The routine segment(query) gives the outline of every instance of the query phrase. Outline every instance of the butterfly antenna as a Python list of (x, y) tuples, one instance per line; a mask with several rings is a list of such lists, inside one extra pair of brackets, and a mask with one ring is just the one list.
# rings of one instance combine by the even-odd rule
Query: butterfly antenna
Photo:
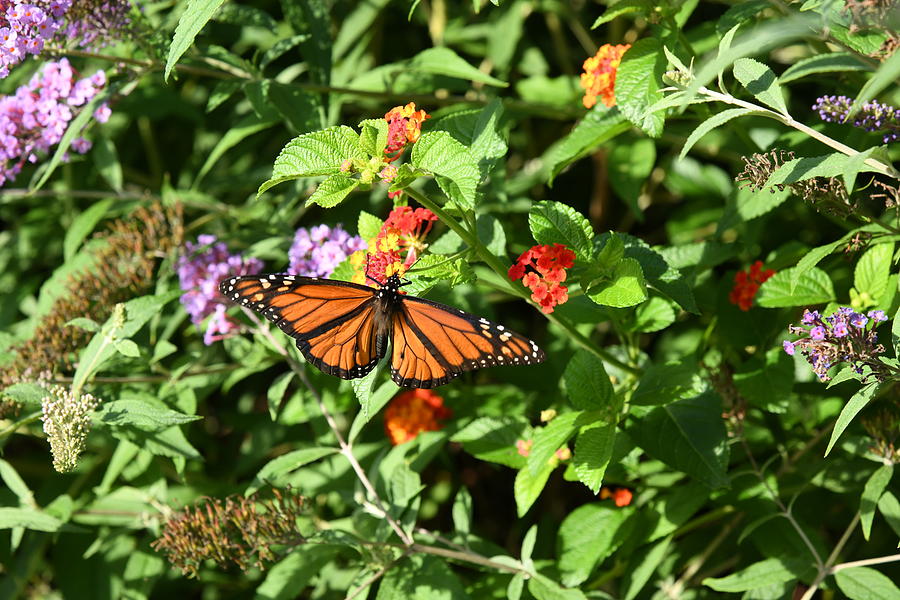
[(370, 254), (366, 253), (366, 259), (365, 276), (366, 280), (372, 281), (375, 285), (379, 286), (383, 285), (378, 280), (374, 278), (369, 275), (369, 266)]

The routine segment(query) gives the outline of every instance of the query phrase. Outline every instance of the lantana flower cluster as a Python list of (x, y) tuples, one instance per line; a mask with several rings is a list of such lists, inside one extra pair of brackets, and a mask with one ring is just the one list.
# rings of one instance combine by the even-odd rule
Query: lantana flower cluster
[(200, 235), (196, 244), (187, 241), (184, 254), (178, 259), (177, 270), (181, 288), (185, 293), (179, 298), (194, 323), (199, 328), (204, 319), (211, 315), (204, 334), (204, 344), (209, 345), (226, 337), (237, 329), (238, 325), (226, 316), (227, 305), (225, 299), (218, 291), (218, 285), (221, 280), (231, 276), (252, 275), (260, 272), (264, 266), (261, 260), (254, 258), (245, 258), (238, 254), (229, 253), (226, 244), (218, 241), (214, 235)]
[(756, 260), (747, 271), (739, 271), (735, 274), (734, 279), (735, 284), (729, 295), (729, 301), (733, 304), (737, 305), (742, 311), (749, 311), (752, 306), (754, 298), (759, 289), (760, 285), (774, 275), (775, 271), (771, 269), (763, 269), (763, 265), (762, 261)]
[[(883, 143), (889, 143), (900, 139), (900, 109), (887, 104), (877, 102), (873, 100), (863, 105), (855, 115), (850, 123), (855, 127), (864, 129), (869, 132), (882, 132)], [(820, 118), (825, 122), (844, 123), (853, 104), (853, 99), (846, 96), (831, 95), (817, 98), (816, 102), (811, 108), (818, 113)]]
[(430, 389), (420, 389), (416, 388), (401, 393), (391, 400), (384, 413), (384, 419), (385, 431), (393, 445), (397, 445), (413, 440), (423, 431), (439, 431), (442, 427), (441, 421), (448, 419), (452, 416), (452, 411), (444, 406), (443, 398)]
[(400, 206), (393, 209), (383, 224), (378, 234), (369, 243), (367, 252), (361, 251), (354, 253), (351, 257), (351, 263), (356, 270), (353, 282), (365, 284), (369, 278), (383, 284), (392, 275), (402, 276), (415, 262), (418, 256), (426, 247), (424, 240), (437, 218), (431, 211), (423, 208), (414, 209), (408, 206)]
[(581, 86), (586, 90), (583, 99), (583, 105), (587, 108), (592, 108), (597, 102), (598, 96), (606, 107), (612, 107), (616, 104), (614, 91), (617, 71), (623, 55), (631, 46), (627, 44), (617, 45), (605, 44), (600, 47), (595, 55), (585, 60), (583, 64), (584, 71), (580, 77)]
[(608, 499), (612, 499), (617, 507), (624, 507), (631, 504), (633, 497), (633, 492), (627, 488), (614, 486), (603, 486), (599, 493), (600, 500)]
[(335, 268), (349, 256), (355, 252), (363, 250), (367, 247), (365, 242), (358, 236), (352, 236), (339, 224), (332, 228), (324, 224), (309, 228), (298, 228), (288, 253), (290, 262), (288, 272), (294, 275), (327, 278), (334, 272)]
[(384, 151), (386, 162), (392, 162), (399, 158), (407, 144), (412, 144), (419, 140), (421, 133), (421, 126), (430, 116), (423, 110), (416, 110), (416, 104), (411, 102), (404, 106), (398, 106), (393, 108), (385, 114), (385, 119), (388, 123), (388, 136), (387, 145)]
[(574, 267), (575, 253), (560, 243), (551, 245), (537, 245), (525, 251), (508, 271), (508, 275), (513, 282), (521, 278), (524, 285), (532, 291), (531, 299), (540, 305), (541, 309), (544, 313), (552, 313), (555, 306), (565, 303), (568, 299), (568, 288), (561, 283), (567, 279), (566, 269)]
[[(90, 101), (106, 84), (105, 73), (101, 70), (88, 77), (75, 81), (76, 74), (66, 58), (56, 62), (50, 62), (25, 85), (19, 87), (14, 95), (0, 97), (0, 185), (15, 179), (25, 162), (36, 162), (40, 154), (46, 153), (61, 140), (76, 112), (74, 109)], [(72, 141), (71, 148), (79, 153), (86, 153), (92, 144), (82, 136)], [(96, 121), (105, 122), (108, 118), (111, 110), (104, 103), (94, 111)]]
[(797, 340), (783, 342), (783, 347), (786, 353), (792, 356), (799, 350), (809, 363), (820, 380), (824, 382), (829, 380), (828, 370), (834, 365), (840, 363), (849, 363), (859, 375), (864, 374), (864, 367), (869, 366), (875, 378), (881, 380), (884, 376), (885, 365), (877, 358), (884, 351), (884, 347), (878, 343), (877, 334), (874, 330), (878, 323), (888, 320), (883, 310), (874, 310), (864, 314), (858, 313), (849, 307), (841, 307), (831, 315), (824, 317), (817, 311), (805, 310), (801, 320), (801, 326), (789, 325), (790, 334), (805, 336)]

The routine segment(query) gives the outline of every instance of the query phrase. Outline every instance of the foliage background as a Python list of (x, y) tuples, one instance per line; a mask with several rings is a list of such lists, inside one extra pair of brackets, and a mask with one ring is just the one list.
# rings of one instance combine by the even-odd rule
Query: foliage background
[[(812, 597), (897, 598), (900, 504), (892, 475), (898, 420), (893, 378), (870, 384), (845, 369), (832, 387), (819, 382), (799, 355), (792, 361), (780, 348), (804, 307), (897, 310), (896, 211), (877, 196), (872, 179), (897, 186), (896, 149), (862, 128), (822, 122), (810, 108), (820, 95), (839, 94), (896, 103), (899, 70), (890, 12), (877, 21), (853, 2), (496, 2), (191, 2), (140, 2), (135, 31), (100, 51), (56, 48), (84, 73), (105, 68), (112, 82), (112, 119), (90, 129), (95, 149), (64, 162), (48, 157), (0, 190), (1, 328), (9, 409), (1, 422), (0, 597), (340, 598), (355, 590), (374, 598), (664, 598), (743, 594), (749, 598)], [(465, 150), (493, 165), (476, 177), (421, 167), (479, 192), (458, 197), (428, 176), (411, 183), (406, 196), (448, 209), (428, 241), (447, 250), (450, 219), (468, 226), (477, 212), (476, 248), (419, 288), (428, 297), (498, 321), (535, 339), (549, 354), (543, 366), (473, 372), (438, 390), (454, 414), (443, 429), (394, 448), (386, 441), (378, 411), (397, 391), (383, 369), (357, 387), (301, 366), (308, 387), (261, 332), (207, 346), (177, 301), (176, 246), (208, 232), (279, 273), (296, 227), (341, 223), (356, 232), (362, 211), (384, 219), (392, 205), (383, 183), (351, 194), (333, 208), (304, 203), (321, 182), (300, 163), (285, 166), (288, 182), (258, 194), (282, 148), (299, 135), (374, 118), (410, 100), (433, 115), (422, 131), (455, 114), (490, 122), (488, 147)], [(268, 486), (298, 491), (309, 499), (296, 525), (309, 544), (275, 544), (277, 561), (245, 571), (206, 563), (189, 579), (151, 547), (174, 510)], [(77, 470), (56, 473), (39, 417), (45, 393), (31, 381), (40, 366), (77, 398), (86, 390), (101, 400)], [(580, 257), (570, 275), (571, 299), (545, 319), (483, 254), (508, 265), (534, 243), (567, 243)], [(117, 293), (89, 298), (84, 335), (67, 365), (51, 342), (25, 370), (15, 356), (52, 313), (54, 300), (112, 286)], [(632, 43), (618, 73), (616, 109), (581, 107), (580, 64), (603, 43)], [(789, 162), (768, 185), (816, 180), (805, 201), (795, 188), (753, 190), (735, 181), (751, 154), (786, 149), (809, 162)], [(727, 302), (735, 272), (758, 260), (778, 272), (746, 313)], [(338, 446), (322, 405), (345, 436), (355, 424), (352, 452), (390, 514), (419, 545), (403, 547)], [(857, 205), (834, 212), (821, 204), (833, 176), (846, 184)], [(44, 57), (19, 65), (1, 85), (10, 94), (37, 69)], [(597, 497), (601, 482), (635, 492), (627, 508)], [(117, 288), (130, 260), (151, 262), (152, 274)], [(890, 357), (898, 335), (885, 323), (878, 331)], [(155, 202), (184, 214), (134, 215)], [(116, 266), (111, 276), (90, 261), (106, 246), (105, 262)], [(551, 456), (565, 444), (575, 455), (558, 468)], [(56, 340), (71, 337), (70, 316), (56, 324)], [(94, 287), (65, 287), (68, 276), (81, 273)], [(123, 242), (101, 234), (123, 218)], [(528, 458), (515, 453), (517, 440), (535, 440)], [(445, 169), (463, 159), (438, 152)], [(168, 224), (145, 239), (148, 223)], [(134, 297), (121, 313), (112, 305)]]

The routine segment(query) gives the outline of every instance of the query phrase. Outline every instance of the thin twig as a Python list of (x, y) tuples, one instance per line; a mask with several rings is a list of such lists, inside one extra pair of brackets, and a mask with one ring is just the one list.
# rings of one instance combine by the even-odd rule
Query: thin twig
[(878, 564), (882, 564), (900, 561), (900, 553), (892, 555), (843, 563), (836, 565), (830, 569), (830, 573), (833, 574), (843, 569), (859, 567)]
[(340, 453), (347, 459), (363, 486), (371, 497), (377, 508), (384, 513), (384, 517), (390, 526), (407, 547), (412, 545), (413, 541), (388, 512), (378, 494), (362, 467), (353, 454), (351, 445), (346, 441), (333, 417), (326, 407), (319, 392), (308, 379), (303, 369), (280, 342), (273, 337), (270, 331), (258, 318), (254, 313), (245, 307), (242, 307), (245, 313), (253, 320), (257, 327), (257, 331), (266, 338), (285, 359), (290, 367), (316, 400), (322, 414), (336, 438), (341, 449)]
[(860, 520), (860, 513), (856, 512), (851, 522), (845, 530), (840, 539), (829, 556), (824, 565), (819, 565), (819, 570), (816, 577), (810, 586), (803, 595), (800, 600), (810, 600), (818, 589), (824, 579), (830, 575), (832, 571), (832, 566), (843, 549)]

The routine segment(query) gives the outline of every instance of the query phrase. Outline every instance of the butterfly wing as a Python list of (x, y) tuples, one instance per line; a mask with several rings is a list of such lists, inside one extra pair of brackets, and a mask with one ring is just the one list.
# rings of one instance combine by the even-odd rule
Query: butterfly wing
[(324, 372), (345, 379), (359, 378), (369, 373), (386, 353), (387, 343), (387, 328), (381, 323), (386, 321), (379, 311), (373, 288), (352, 283), (289, 275), (239, 276), (220, 282), (220, 292), (230, 300), (259, 312), (296, 340), (297, 346), (309, 362)]
[(544, 352), (532, 341), (493, 322), (444, 305), (419, 298), (406, 296), (401, 299), (401, 307), (392, 317), (393, 348), (391, 366), (392, 379), (400, 386), (430, 388), (443, 385), (463, 372), (496, 365), (517, 365), (541, 363), (545, 358)]

